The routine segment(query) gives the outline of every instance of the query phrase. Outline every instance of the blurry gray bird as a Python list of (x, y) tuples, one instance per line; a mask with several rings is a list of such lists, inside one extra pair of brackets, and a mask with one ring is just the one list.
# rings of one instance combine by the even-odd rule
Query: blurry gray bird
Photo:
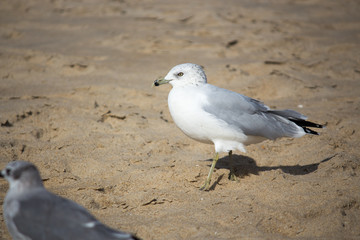
[(10, 186), (4, 201), (3, 210), (6, 224), (11, 235), (14, 240), (113, 240), (136, 240), (138, 238), (130, 234), (118, 231), (110, 228), (100, 222), (83, 207), (72, 201), (49, 192), (44, 187), (38, 170), (35, 165), (24, 161), (12, 161), (0, 173), (0, 177), (4, 177), (8, 181)]
[[(232, 150), (238, 150), (245, 152), (245, 146), (251, 144), (258, 143), (267, 139), (273, 140), (283, 137), (300, 137), (306, 134), (313, 134), (318, 135), (318, 133), (308, 128), (309, 127), (322, 128), (322, 125), (306, 121), (307, 117), (293, 110), (273, 110), (259, 101), (229, 90), (223, 89), (207, 83), (207, 79), (202, 67), (196, 64), (186, 63), (173, 67), (164, 78), (161, 78), (154, 81), (153, 85), (157, 86), (168, 83), (173, 87), (168, 96), (168, 104), (171, 115), (176, 125), (188, 136), (200, 142), (214, 144), (216, 153), (206, 181), (201, 190), (208, 190), (210, 186), (211, 175), (218, 160), (220, 152), (228, 152), (231, 159)], [(230, 179), (236, 179), (233, 169), (231, 169)]]

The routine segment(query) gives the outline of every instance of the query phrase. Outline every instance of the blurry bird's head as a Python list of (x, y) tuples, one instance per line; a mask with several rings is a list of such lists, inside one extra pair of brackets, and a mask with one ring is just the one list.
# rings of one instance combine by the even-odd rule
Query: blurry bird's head
[(0, 178), (1, 177), (5, 178), (9, 183), (10, 187), (10, 189), (19, 187), (23, 189), (27, 187), (42, 186), (42, 181), (38, 170), (34, 164), (24, 161), (15, 161), (8, 163), (5, 169), (1, 170), (0, 174)]

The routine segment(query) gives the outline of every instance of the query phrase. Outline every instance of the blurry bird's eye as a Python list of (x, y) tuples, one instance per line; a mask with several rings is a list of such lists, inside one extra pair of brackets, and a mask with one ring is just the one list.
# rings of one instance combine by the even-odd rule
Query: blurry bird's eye
[(6, 169), (6, 175), (10, 175), (11, 170), (10, 169)]
[(180, 77), (184, 75), (184, 73), (183, 72), (179, 72), (177, 75), (177, 76), (181, 76)]

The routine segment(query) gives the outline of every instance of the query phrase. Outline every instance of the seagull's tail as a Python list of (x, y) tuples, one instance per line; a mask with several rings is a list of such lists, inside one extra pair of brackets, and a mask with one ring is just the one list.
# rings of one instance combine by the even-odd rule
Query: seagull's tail
[(297, 125), (303, 128), (304, 132), (308, 134), (319, 135), (319, 133), (315, 131), (308, 128), (307, 127), (319, 128), (323, 128), (326, 126), (322, 125), (308, 121), (300, 119), (296, 119), (288, 118), (289, 120), (293, 122)]
[(285, 110), (270, 110), (271, 113), (281, 116), (293, 122), (297, 125), (303, 128), (304, 132), (308, 134), (319, 135), (319, 133), (315, 131), (308, 128), (308, 127), (315, 128), (323, 128), (326, 126), (324, 125), (323, 125), (315, 123), (308, 121), (306, 121), (307, 117), (297, 112), (292, 110), (287, 109)]

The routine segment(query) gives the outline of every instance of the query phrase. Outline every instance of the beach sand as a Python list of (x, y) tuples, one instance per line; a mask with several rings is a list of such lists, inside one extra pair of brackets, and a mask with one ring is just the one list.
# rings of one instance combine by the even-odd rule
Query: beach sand
[[(134, 233), (144, 239), (360, 239), (360, 1), (311, 1), (191, 0), (176, 1), (154, 0), (145, 1), (131, 0), (85, 1), (3, 0), (0, 5), (0, 169), (16, 158), (37, 164), (45, 184), (50, 191), (78, 202), (109, 226)], [(274, 109), (290, 108), (307, 115), (310, 121), (326, 124), (326, 128), (319, 130), (320, 136), (307, 136), (297, 139), (281, 139), (248, 146), (246, 154), (234, 152), (234, 161), (239, 182), (229, 181), (229, 159), (223, 153), (213, 175), (211, 192), (199, 191), (208, 173), (215, 147), (189, 139), (176, 126), (172, 120), (167, 107), (167, 96), (172, 86), (151, 87), (153, 81), (160, 76), (164, 76), (174, 65), (190, 62), (204, 66), (209, 83), (258, 99)], [(4, 239), (11, 239), (0, 211), (0, 236)], [(1, 206), (9, 183), (0, 179), (0, 200)]]

